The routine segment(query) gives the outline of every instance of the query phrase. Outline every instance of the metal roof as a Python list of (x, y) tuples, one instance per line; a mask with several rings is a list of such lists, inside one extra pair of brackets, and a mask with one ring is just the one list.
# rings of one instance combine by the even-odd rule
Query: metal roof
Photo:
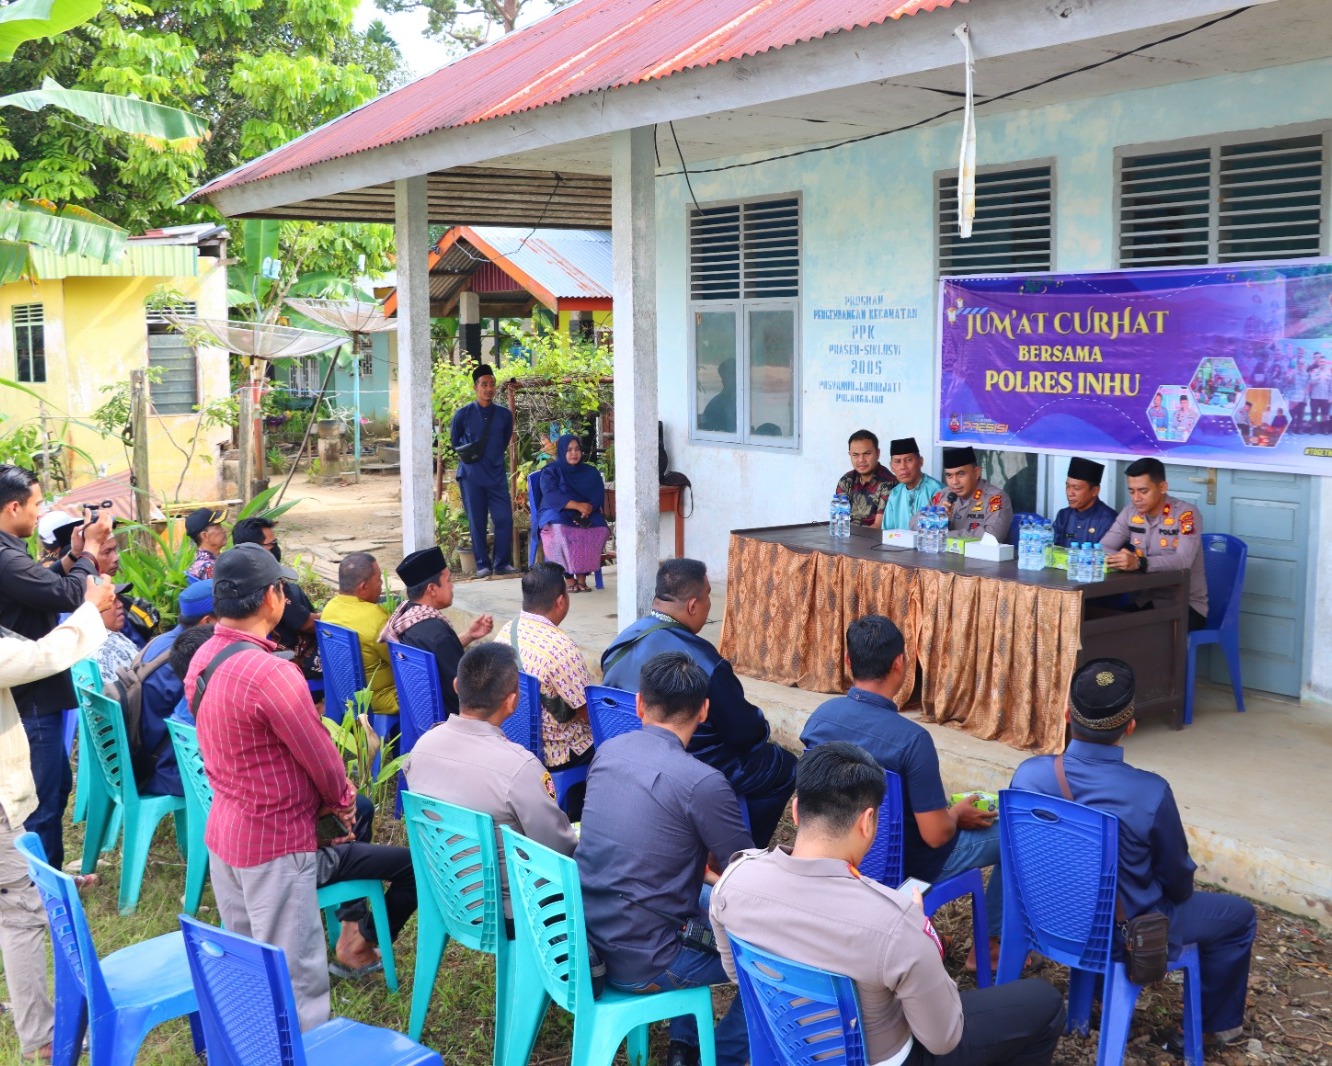
[(660, 79), (691, 69), (707, 67), (927, 11), (949, 7), (966, 0), (581, 0), (335, 119), (297, 139), (211, 181), (191, 195), (191, 199), (425, 135), (536, 109), (577, 96)]

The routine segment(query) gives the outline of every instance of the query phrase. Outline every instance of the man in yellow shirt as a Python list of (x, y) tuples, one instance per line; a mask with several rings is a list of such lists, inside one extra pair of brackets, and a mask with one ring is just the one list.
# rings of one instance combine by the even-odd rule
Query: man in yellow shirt
[(332, 598), (320, 614), (323, 621), (354, 630), (358, 634), (367, 683), (372, 692), (371, 713), (398, 715), (398, 699), (393, 680), (389, 657), (389, 646), (379, 642), (379, 635), (389, 618), (388, 612), (378, 602), (383, 592), (382, 568), (371, 554), (358, 552), (347, 555), (339, 564), (339, 594)]

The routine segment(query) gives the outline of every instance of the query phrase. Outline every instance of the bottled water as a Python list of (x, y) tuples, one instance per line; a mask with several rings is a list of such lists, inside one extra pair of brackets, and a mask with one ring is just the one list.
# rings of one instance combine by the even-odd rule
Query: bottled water
[(835, 495), (832, 499), (830, 507), (829, 528), (828, 532), (830, 537), (835, 538), (839, 537), (840, 519), (840, 495)]
[(1077, 558), (1077, 573), (1074, 579), (1080, 583), (1088, 583), (1094, 580), (1092, 550), (1090, 542), (1082, 542), (1079, 548)]
[(923, 510), (917, 526), (917, 551), (926, 554), (938, 554), (942, 552), (944, 545), (946, 522), (939, 508), (931, 506)]
[(1042, 557), (1042, 568), (1048, 568), (1054, 566), (1054, 558), (1055, 536), (1052, 522), (1048, 520), (1043, 523)]
[(838, 531), (837, 536), (844, 539), (850, 537), (850, 501), (845, 495), (838, 495)]
[(1019, 528), (1017, 551), (1018, 570), (1023, 571), (1032, 570), (1033, 528), (1030, 520), (1023, 518)]
[(1099, 542), (1094, 542), (1092, 548), (1092, 575), (1090, 580), (1095, 581), (1099, 581), (1103, 580), (1105, 574), (1106, 554), (1104, 549)]
[(1067, 573), (1069, 582), (1082, 583), (1083, 565), (1083, 550), (1081, 542), (1071, 542), (1069, 547)]

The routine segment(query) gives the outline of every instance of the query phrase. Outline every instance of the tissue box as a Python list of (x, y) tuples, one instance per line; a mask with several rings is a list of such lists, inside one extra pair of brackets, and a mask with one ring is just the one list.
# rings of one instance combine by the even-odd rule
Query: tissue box
[(882, 544), (912, 549), (916, 548), (916, 533), (909, 529), (890, 529), (882, 531)]
[(1014, 560), (1015, 556), (1015, 549), (1013, 545), (998, 543), (987, 543), (982, 540), (975, 540), (966, 542), (964, 553), (965, 557), (998, 562)]
[(970, 546), (979, 543), (979, 538), (967, 537), (950, 533), (946, 540), (946, 553), (964, 555), (970, 553)]
[(1052, 553), (1052, 566), (1057, 569), (1067, 571), (1068, 567), (1068, 548), (1056, 546), (1051, 549)]

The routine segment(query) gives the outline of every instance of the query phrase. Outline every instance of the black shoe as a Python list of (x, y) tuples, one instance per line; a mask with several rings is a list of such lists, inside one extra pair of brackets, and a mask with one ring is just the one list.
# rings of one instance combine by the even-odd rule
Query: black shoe
[(503, 565), (495, 568), (493, 572), (497, 576), (512, 576), (517, 575), (521, 572), (517, 568), (511, 565)]
[[(1242, 1026), (1229, 1030), (1203, 1034), (1203, 1051), (1212, 1051), (1236, 1045), (1248, 1039), (1248, 1034)], [(1166, 1038), (1164, 1044), (1165, 1050), (1175, 1055), (1182, 1056), (1185, 1049), (1184, 1030), (1180, 1027), (1173, 1030)]]
[(700, 1057), (698, 1047), (675, 1041), (670, 1041), (668, 1048), (667, 1066), (699, 1066)]

